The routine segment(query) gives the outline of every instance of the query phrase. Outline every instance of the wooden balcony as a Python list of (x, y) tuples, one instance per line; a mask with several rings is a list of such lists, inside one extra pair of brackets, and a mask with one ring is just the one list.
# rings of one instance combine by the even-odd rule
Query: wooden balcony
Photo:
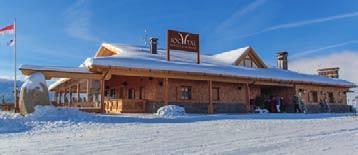
[(105, 102), (105, 112), (108, 113), (144, 113), (145, 111), (145, 100), (135, 99), (105, 99), (104, 104)]

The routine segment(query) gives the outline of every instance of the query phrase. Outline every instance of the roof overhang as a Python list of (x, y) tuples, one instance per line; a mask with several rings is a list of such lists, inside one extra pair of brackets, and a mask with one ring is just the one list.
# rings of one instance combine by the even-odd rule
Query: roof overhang
[(44, 66), (22, 65), (19, 69), (20, 69), (23, 75), (28, 76), (32, 74), (32, 73), (39, 72), (43, 74), (44, 74), (45, 78), (48, 80), (52, 78), (63, 78), (82, 79), (103, 79), (104, 75), (102, 73), (98, 73), (92, 72), (86, 69), (87, 68), (73, 67), (62, 67)]
[(105, 72), (111, 75), (135, 76), (142, 76), (162, 78), (174, 78), (178, 79), (197, 80), (208, 80), (220, 82), (237, 83), (246, 83), (256, 85), (264, 85), (279, 86), (292, 87), (297, 84), (302, 85), (315, 85), (322, 86), (339, 87), (350, 88), (357, 87), (354, 85), (340, 85), (312, 82), (297, 80), (284, 80), (269, 78), (257, 78), (242, 76), (231, 76), (219, 74), (213, 74), (194, 72), (186, 72), (167, 70), (146, 69), (142, 68), (131, 68), (115, 66), (90, 65), (90, 70), (94, 72)]

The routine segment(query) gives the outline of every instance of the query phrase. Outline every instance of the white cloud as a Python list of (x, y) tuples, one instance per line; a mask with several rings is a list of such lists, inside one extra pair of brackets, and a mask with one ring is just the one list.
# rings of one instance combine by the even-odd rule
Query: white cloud
[(69, 34), (71, 36), (75, 38), (82, 39), (88, 41), (93, 41), (98, 42), (99, 39), (91, 33), (90, 27), (91, 25), (91, 13), (89, 9), (88, 8), (88, 1), (83, 0), (79, 0), (68, 8), (65, 12), (65, 32)]
[(13, 78), (15, 77), (6, 76), (2, 75), (1, 77), (0, 75), (0, 79), (11, 80), (15, 79)]
[(322, 47), (315, 49), (307, 50), (291, 56), (291, 58), (295, 58), (304, 56), (318, 52), (323, 50), (330, 49), (334, 48), (339, 47), (345, 46), (351, 44), (358, 43), (358, 40), (351, 40), (349, 41), (348, 41), (336, 44), (328, 45), (324, 47)]
[(243, 16), (249, 13), (254, 11), (259, 7), (264, 4), (267, 0), (256, 0), (247, 5), (242, 8), (241, 8), (235, 12), (229, 17), (221, 24), (217, 27), (217, 31), (225, 30), (231, 26), (235, 23)]
[(350, 13), (349, 13), (337, 15), (326, 17), (318, 18), (316, 19), (306, 20), (295, 22), (288, 23), (276, 25), (269, 27), (266, 28), (260, 31), (240, 37), (241, 39), (257, 35), (263, 33), (267, 32), (281, 29), (285, 29), (299, 27), (307, 25), (315, 24), (324, 22), (333, 21), (346, 18), (354, 17), (358, 17), (358, 12), (352, 12)]
[(358, 16), (358, 12), (352, 12), (350, 13), (349, 13), (338, 15), (327, 17), (319, 18), (317, 19), (307, 20), (296, 22), (283, 24), (270, 27), (267, 28), (263, 30), (264, 32), (269, 31), (271, 31), (279, 29), (289, 28), (298, 27), (311, 24), (319, 23), (323, 22), (332, 21), (340, 19), (352, 17), (356, 17)]
[[(344, 51), (342, 52), (337, 52), (327, 55), (318, 55), (314, 57), (307, 57), (294, 60), (293, 61), (289, 63), (289, 67), (291, 71), (292, 70), (304, 73), (313, 74), (317, 74), (317, 69), (321, 68), (330, 67), (339, 67), (340, 69), (340, 79), (342, 79), (350, 81), (354, 83), (358, 84), (358, 72), (356, 67), (358, 67), (358, 50), (357, 52), (349, 51)], [(351, 100), (353, 96), (358, 95), (358, 89), (354, 89), (356, 93), (350, 94), (349, 93), (349, 98), (351, 102)]]

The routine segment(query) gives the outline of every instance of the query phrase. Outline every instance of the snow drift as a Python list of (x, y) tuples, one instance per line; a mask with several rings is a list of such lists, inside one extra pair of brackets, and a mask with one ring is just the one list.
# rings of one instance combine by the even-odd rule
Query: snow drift
[(173, 117), (184, 116), (185, 114), (185, 109), (183, 107), (175, 105), (165, 105), (167, 106), (160, 107), (157, 111), (156, 115), (158, 116), (165, 117), (170, 117), (168, 118)]

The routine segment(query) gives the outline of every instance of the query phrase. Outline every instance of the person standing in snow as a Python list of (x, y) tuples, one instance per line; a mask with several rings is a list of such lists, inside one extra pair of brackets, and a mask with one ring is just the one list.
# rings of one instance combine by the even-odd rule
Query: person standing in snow
[(322, 112), (326, 112), (325, 104), (323, 100), (321, 99), (319, 103), (321, 111)]
[(293, 97), (292, 101), (294, 104), (294, 111), (295, 113), (300, 112), (301, 112), (299, 106), (299, 99), (297, 95), (296, 95), (294, 96)]
[(281, 112), (287, 112), (286, 104), (284, 100), (283, 101), (283, 97), (281, 97), (280, 100), (281, 104), (280, 108)]
[(271, 97), (270, 106), (271, 112), (274, 113), (276, 112), (276, 108), (275, 103), (276, 99), (275, 101), (275, 97)]
[(276, 110), (279, 114), (281, 112), (280, 108), (281, 104), (281, 99), (278, 95), (275, 99), (275, 102)]

